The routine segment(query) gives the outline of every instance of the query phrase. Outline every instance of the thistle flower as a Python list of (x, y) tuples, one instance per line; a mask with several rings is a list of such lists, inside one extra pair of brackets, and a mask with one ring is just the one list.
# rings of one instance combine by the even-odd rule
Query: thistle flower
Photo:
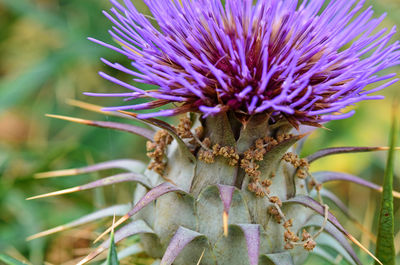
[[(109, 66), (133, 76), (134, 81), (156, 86), (154, 90), (144, 90), (103, 73), (103, 77), (132, 91), (128, 93), (87, 95), (124, 97), (129, 100), (148, 97), (148, 103), (107, 108), (107, 113), (125, 118), (140, 117), (139, 121), (152, 126), (147, 128), (113, 122), (91, 121), (67, 117), (52, 116), (93, 126), (111, 128), (136, 134), (147, 138), (147, 154), (150, 160), (146, 170), (139, 161), (127, 160), (110, 161), (80, 169), (60, 171), (40, 174), (45, 177), (84, 173), (112, 168), (128, 171), (77, 187), (34, 197), (38, 198), (63, 194), (123, 182), (137, 182), (133, 205), (119, 205), (103, 209), (68, 224), (37, 234), (34, 238), (63, 230), (90, 221), (115, 214), (121, 216), (103, 235), (133, 218), (133, 220), (116, 231), (115, 240), (120, 241), (134, 234), (140, 234), (140, 242), (124, 250), (124, 254), (142, 251), (162, 265), (261, 265), (265, 264), (288, 265), (303, 265), (310, 252), (335, 261), (331, 254), (334, 249), (351, 264), (362, 264), (347, 240), (352, 241), (382, 264), (345, 229), (330, 211), (325, 199), (331, 201), (365, 232), (338, 197), (322, 184), (332, 181), (349, 181), (380, 191), (382, 187), (355, 176), (338, 172), (310, 172), (310, 163), (322, 157), (342, 153), (387, 150), (380, 147), (350, 147), (323, 149), (307, 157), (300, 158), (301, 141), (305, 140), (306, 123), (317, 127), (322, 122), (349, 117), (353, 112), (340, 112), (348, 106), (362, 100), (382, 98), (371, 94), (395, 82), (393, 74), (378, 76), (378, 72), (400, 62), (400, 43), (388, 44), (395, 31), (375, 31), (384, 16), (373, 20), (371, 8), (361, 11), (364, 1), (331, 0), (325, 8), (323, 0), (305, 0), (300, 3), (294, 0), (226, 0), (224, 5), (218, 0), (145, 0), (155, 18), (140, 14), (129, 0), (124, 0), (126, 7), (113, 0), (112, 15), (104, 13), (115, 25), (110, 33), (121, 47), (116, 47), (91, 39), (123, 54), (131, 61), (132, 69), (103, 59)], [(184, 116), (176, 127), (153, 117), (187, 113), (193, 114)], [(84, 264), (108, 248), (111, 244), (107, 240), (78, 264)], [(99, 112), (101, 107), (74, 102), (74, 105)], [(152, 110), (172, 102), (176, 108), (159, 111)], [(146, 110), (154, 112), (139, 115), (122, 110)], [(382, 81), (380, 86), (366, 91), (366, 85)]]
[[(104, 63), (133, 77), (133, 81), (156, 86), (154, 90), (146, 91), (103, 73), (99, 73), (103, 77), (134, 92), (111, 94), (101, 94), (87, 93), (87, 95), (125, 97), (127, 101), (139, 98), (150, 98), (148, 103), (105, 108), (105, 110), (135, 110), (152, 109), (174, 102), (174, 108), (138, 115), (142, 118), (173, 115), (189, 112), (201, 112), (205, 117), (228, 111), (248, 115), (267, 113), (275, 120), (286, 118), (293, 124), (315, 124), (351, 116), (355, 111), (340, 113), (344, 108), (362, 100), (383, 98), (372, 94), (396, 82), (393, 78), (396, 74), (376, 75), (382, 70), (398, 64), (400, 56), (399, 42), (387, 45), (396, 30), (394, 26), (387, 34), (386, 29), (374, 32), (385, 16), (373, 19), (371, 7), (361, 11), (365, 1), (347, 1), (333, 0), (324, 8), (325, 0), (310, 0), (306, 1), (288, 0), (257, 1), (243, 0), (229, 0), (223, 5), (220, 0), (144, 0), (154, 17), (150, 18), (138, 12), (129, 0), (124, 0), (126, 7), (112, 0), (114, 6), (109, 13), (103, 12), (114, 24), (109, 33), (121, 47), (115, 47), (97, 40), (91, 39), (126, 56), (131, 62), (131, 68), (102, 59)], [(366, 90), (366, 85), (386, 81), (376, 88)]]

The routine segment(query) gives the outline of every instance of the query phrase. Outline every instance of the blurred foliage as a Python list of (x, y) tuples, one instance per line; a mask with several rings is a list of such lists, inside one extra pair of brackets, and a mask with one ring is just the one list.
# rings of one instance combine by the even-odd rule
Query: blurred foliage
[[(105, 57), (114, 61), (127, 61), (122, 56), (90, 42), (86, 38), (91, 36), (108, 42), (112, 41), (106, 30), (112, 25), (100, 12), (110, 7), (108, 0), (0, 0), (0, 198), (0, 249), (21, 260), (25, 258), (33, 264), (42, 264), (46, 261), (52, 264), (64, 264), (88, 253), (91, 243), (104, 223), (88, 225), (81, 228), (28, 242), (24, 241), (27, 236), (69, 221), (94, 210), (116, 202), (129, 202), (134, 187), (123, 185), (35, 201), (24, 201), (27, 197), (81, 184), (101, 176), (95, 175), (39, 180), (32, 178), (37, 172), (76, 167), (117, 158), (132, 158), (145, 160), (145, 146), (143, 140), (125, 133), (83, 126), (44, 117), (46, 113), (60, 114), (91, 119), (114, 120), (114, 118), (91, 113), (74, 108), (65, 103), (66, 99), (78, 99), (102, 105), (113, 105), (110, 99), (95, 99), (83, 96), (82, 92), (122, 91), (118, 87), (98, 77), (97, 72), (101, 70), (117, 75), (121, 74), (102, 65), (98, 58)], [(390, 107), (393, 97), (400, 94), (398, 84), (382, 92), (388, 97), (382, 101), (364, 102), (357, 105), (357, 114), (351, 118), (326, 125), (327, 130), (320, 130), (311, 136), (304, 151), (305, 155), (324, 147), (351, 145), (365, 146), (386, 145), (390, 122)], [(335, 170), (349, 172), (381, 184), (386, 154), (382, 153), (343, 155), (323, 159), (314, 164), (312, 170)], [(377, 203), (380, 199), (380, 194), (357, 186), (338, 183), (331, 185), (347, 203), (364, 226), (376, 233), (377, 221)], [(396, 0), (370, 1), (378, 14), (389, 11), (383, 26), (400, 25), (400, 2)], [(349, 221), (341, 217), (345, 226), (370, 249), (374, 249), (374, 244)], [(395, 200), (395, 222), (396, 242), (400, 242), (400, 218), (399, 201)], [(400, 167), (396, 167), (394, 189), (400, 190)], [(142, 2), (134, 0), (140, 11), (147, 11)], [(322, 264), (315, 257), (306, 264)], [(140, 256), (133, 264), (145, 264)], [(128, 80), (127, 76), (120, 75), (123, 80)], [(333, 210), (338, 216), (342, 217), (340, 212)], [(397, 254), (400, 250), (399, 243), (396, 247)]]

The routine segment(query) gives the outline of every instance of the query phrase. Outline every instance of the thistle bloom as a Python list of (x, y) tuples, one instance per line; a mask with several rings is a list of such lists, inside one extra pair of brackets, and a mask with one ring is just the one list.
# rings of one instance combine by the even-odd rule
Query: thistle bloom
[[(284, 118), (293, 124), (312, 124), (350, 117), (354, 111), (340, 112), (346, 107), (362, 100), (383, 98), (371, 94), (393, 84), (395, 74), (377, 75), (381, 70), (399, 64), (400, 52), (399, 42), (387, 45), (396, 30), (375, 30), (386, 15), (372, 19), (373, 12), (371, 8), (363, 9), (364, 1), (351, 0), (331, 0), (325, 8), (323, 0), (257, 0), (226, 0), (224, 5), (218, 0), (144, 0), (152, 14), (152, 19), (138, 12), (129, 0), (124, 0), (125, 7), (115, 0), (110, 0), (114, 6), (106, 16), (115, 24), (109, 32), (120, 47), (116, 47), (97, 40), (91, 39), (126, 56), (131, 62), (132, 69), (103, 59), (104, 63), (133, 77), (133, 81), (156, 86), (154, 90), (145, 91), (101, 72), (101, 76), (132, 91), (128, 93), (108, 94), (85, 93), (89, 95), (126, 97), (127, 101), (139, 98), (150, 98), (147, 103), (106, 108), (104, 110), (137, 110), (152, 109), (174, 102), (174, 108), (139, 115), (139, 117), (169, 116), (187, 112), (199, 112), (207, 116), (229, 111), (246, 115), (266, 113), (275, 121)], [(378, 87), (367, 90), (365, 86), (382, 81)]]
[[(60, 176), (115, 168), (127, 171), (77, 187), (33, 197), (41, 198), (124, 182), (137, 182), (132, 206), (118, 205), (103, 209), (68, 224), (40, 233), (30, 238), (42, 236), (92, 220), (116, 214), (122, 216), (103, 235), (129, 220), (133, 219), (115, 232), (115, 242), (136, 234), (140, 235), (140, 242), (122, 251), (142, 250), (150, 257), (164, 265), (202, 264), (207, 265), (299, 265), (305, 263), (310, 251), (330, 261), (337, 259), (336, 252), (351, 264), (363, 265), (347, 239), (353, 242), (382, 264), (345, 229), (330, 211), (325, 199), (349, 216), (350, 211), (335, 193), (326, 189), (325, 182), (345, 181), (380, 190), (377, 184), (343, 172), (328, 171), (310, 172), (313, 161), (333, 154), (385, 150), (379, 147), (344, 147), (323, 149), (307, 157), (299, 156), (305, 136), (303, 123), (317, 126), (322, 122), (349, 117), (354, 112), (344, 112), (344, 108), (362, 100), (382, 98), (371, 94), (394, 83), (393, 74), (378, 76), (377, 72), (400, 63), (400, 43), (388, 44), (395, 31), (376, 30), (383, 18), (373, 18), (371, 8), (363, 9), (364, 0), (332, 0), (325, 6), (323, 0), (224, 0), (177, 0), (144, 0), (154, 17), (150, 18), (138, 12), (129, 0), (124, 0), (125, 6), (113, 0), (114, 8), (106, 16), (115, 24), (110, 33), (120, 47), (93, 40), (126, 56), (131, 62), (131, 68), (102, 59), (106, 64), (133, 77), (133, 81), (153, 86), (154, 90), (144, 90), (103, 73), (103, 77), (128, 89), (128, 93), (106, 94), (87, 93), (88, 95), (126, 97), (127, 101), (142, 98), (149, 99), (145, 103), (108, 108), (104, 110), (152, 110), (146, 114), (124, 113), (141, 119), (149, 128), (114, 122), (93, 121), (57, 116), (66, 120), (133, 133), (148, 139), (146, 147), (150, 162), (145, 170), (142, 163), (131, 159), (110, 161), (85, 168), (45, 173), (41, 176)], [(204, 115), (183, 115), (177, 127), (150, 117), (175, 115), (187, 112), (198, 112)], [(110, 246), (109, 240), (103, 243), (78, 264), (85, 264)], [(171, 103), (175, 108), (156, 110)], [(371, 83), (378, 83), (375, 88), (365, 89)]]

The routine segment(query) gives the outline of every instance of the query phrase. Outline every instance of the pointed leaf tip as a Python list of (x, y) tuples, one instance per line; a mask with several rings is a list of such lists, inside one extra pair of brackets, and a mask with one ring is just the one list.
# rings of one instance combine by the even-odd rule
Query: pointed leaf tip
[(47, 117), (55, 118), (64, 120), (81, 124), (88, 125), (96, 127), (112, 129), (122, 131), (128, 132), (133, 134), (141, 136), (149, 140), (153, 140), (155, 132), (151, 130), (144, 128), (128, 124), (121, 123), (108, 121), (96, 121), (88, 120), (77, 118), (65, 116), (60, 115), (46, 114)]
[(56, 177), (71, 176), (88, 173), (98, 171), (117, 168), (133, 172), (139, 172), (143, 170), (146, 166), (140, 161), (128, 159), (121, 159), (117, 160), (114, 160), (103, 162), (88, 166), (79, 168), (61, 170), (46, 172), (39, 173), (35, 174), (35, 178), (51, 178)]
[(269, 264), (272, 262), (272, 264), (280, 264), (289, 265), (293, 265), (295, 264), (291, 255), (287, 252), (283, 252), (281, 253), (276, 253), (266, 254), (262, 256), (263, 258), (268, 260)]
[[(328, 148), (320, 150), (306, 157), (307, 161), (311, 163), (319, 159), (327, 156), (340, 154), (351, 153), (369, 152), (378, 151), (382, 151), (389, 150), (389, 147), (331, 147), (333, 148)], [(400, 147), (397, 147), (396, 150), (400, 150)]]
[[(114, 230), (111, 231), (110, 241), (109, 252), (107, 258), (106, 265), (119, 265), (119, 263), (118, 256), (114, 239)], [(114, 214), (113, 225), (115, 221), (115, 216)]]
[[(322, 216), (326, 215), (325, 214), (325, 207), (310, 197), (301, 195), (302, 196), (297, 196), (286, 201), (283, 203), (296, 203), (301, 204), (313, 210)], [(328, 211), (328, 220), (342, 233), (350, 240), (359, 247), (376, 261), (380, 264), (383, 265), (374, 255), (355, 238), (350, 234), (347, 231), (340, 223), (337, 219), (332, 213)]]
[(232, 201), (233, 193), (235, 189), (235, 187), (234, 186), (224, 185), (218, 185), (218, 186), (220, 197), (223, 203), (224, 211), (228, 213), (229, 213), (230, 206)]
[(77, 226), (97, 220), (107, 217), (112, 216), (114, 213), (119, 216), (122, 216), (128, 212), (131, 208), (131, 204), (126, 204), (122, 205), (116, 205), (93, 212), (78, 219), (60, 226), (55, 227), (51, 229), (29, 236), (26, 240), (28, 241), (55, 233), (69, 229)]
[(241, 228), (244, 234), (246, 241), (247, 249), (250, 265), (258, 265), (259, 261), (260, 241), (260, 226), (257, 224), (239, 224), (238, 226)]
[[(328, 171), (319, 171), (317, 172), (312, 172), (313, 177), (321, 184), (333, 181), (345, 181), (352, 182), (356, 184), (364, 186), (375, 190), (380, 192), (384, 191), (382, 187), (376, 184), (361, 178), (360, 177), (345, 173), (340, 172)], [(393, 196), (396, 198), (400, 198), (400, 192), (394, 191), (392, 191)]]
[(167, 248), (161, 261), (160, 265), (169, 265), (173, 264), (173, 263), (181, 251), (191, 242), (197, 238), (204, 237), (204, 235), (189, 229), (183, 227), (179, 227), (175, 234), (172, 238)]
[(396, 261), (396, 256), (394, 240), (394, 218), (393, 185), (394, 157), (394, 151), (397, 140), (398, 130), (398, 119), (396, 114), (397, 110), (397, 104), (396, 104), (393, 111), (392, 124), (390, 135), (390, 147), (388, 155), (384, 177), (381, 206), (379, 218), (378, 236), (377, 240), (376, 253), (377, 257), (386, 265), (395, 265)]
[(196, 158), (195, 157), (191, 152), (185, 143), (179, 136), (176, 132), (176, 130), (169, 124), (161, 120), (155, 119), (156, 118), (139, 119), (137, 114), (130, 112), (120, 110), (119, 112), (123, 114), (128, 115), (148, 125), (154, 126), (166, 131), (177, 141), (179, 148), (180, 152), (182, 153), (183, 157), (187, 157), (188, 159), (194, 163), (196, 162)]
[[(117, 243), (124, 239), (129, 237), (133, 235), (147, 233), (154, 233), (152, 229), (142, 220), (138, 220), (132, 222), (115, 232), (114, 240), (116, 244)], [(80, 261), (79, 265), (85, 264), (90, 261), (109, 248), (111, 244), (111, 238), (102, 243), (99, 247), (92, 252), (82, 260)], [(112, 229), (109, 231), (112, 231), (114, 227), (117, 227), (117, 223), (113, 224)]]
[(127, 220), (132, 216), (138, 212), (150, 203), (158, 198), (163, 195), (172, 192), (176, 192), (185, 193), (183, 190), (176, 186), (168, 182), (165, 182), (153, 188), (140, 199), (133, 209), (129, 211), (126, 215), (120, 218), (114, 225), (109, 228), (98, 237), (94, 242), (95, 243), (97, 242), (103, 237), (107, 234), (113, 229), (121, 224)]
[[(341, 250), (336, 248), (335, 245), (329, 244), (329, 247), (334, 249), (340, 253), (346, 259), (354, 262), (358, 265), (363, 265), (357, 256), (357, 255), (346, 238), (341, 231), (339, 231), (331, 222), (327, 222), (324, 227), (324, 232), (328, 235), (322, 234), (317, 238), (317, 247), (320, 243), (324, 244), (319, 240), (323, 240), (324, 236), (330, 235), (343, 249), (344, 253), (341, 252)], [(322, 216), (316, 215), (306, 222), (305, 228), (307, 226), (321, 227), (322, 223), (323, 223)]]
[(230, 206), (232, 201), (233, 193), (235, 189), (235, 187), (226, 185), (218, 185), (219, 194), (223, 204), (224, 209), (222, 218), (223, 220), (223, 225), (224, 235), (228, 237), (228, 226), (229, 214)]
[(330, 200), (337, 207), (354, 223), (356, 227), (360, 229), (360, 231), (364, 233), (371, 241), (371, 242), (376, 243), (376, 236), (370, 231), (353, 216), (350, 209), (344, 204), (340, 198), (339, 198), (333, 193), (328, 190), (324, 189), (321, 189), (320, 192), (321, 196)]
[(71, 193), (90, 189), (119, 183), (124, 182), (132, 181), (133, 182), (137, 182), (148, 188), (152, 187), (145, 177), (139, 174), (133, 173), (123, 173), (97, 180), (84, 185), (58, 191), (45, 194), (31, 197), (26, 200), (30, 200), (48, 197)]

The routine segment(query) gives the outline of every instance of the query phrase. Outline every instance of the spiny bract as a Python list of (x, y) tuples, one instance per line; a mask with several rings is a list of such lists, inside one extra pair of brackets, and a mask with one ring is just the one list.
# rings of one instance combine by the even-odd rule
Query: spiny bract
[[(361, 264), (347, 239), (359, 244), (328, 210), (324, 197), (345, 207), (336, 196), (322, 187), (323, 183), (336, 180), (350, 181), (379, 190), (379, 186), (351, 175), (335, 172), (309, 172), (309, 163), (323, 156), (341, 152), (377, 151), (384, 148), (338, 148), (323, 150), (307, 158), (299, 158), (300, 149), (307, 134), (323, 122), (349, 117), (353, 112), (339, 113), (344, 108), (362, 100), (381, 98), (370, 94), (386, 87), (396, 81), (393, 74), (378, 76), (377, 72), (399, 63), (400, 53), (398, 43), (387, 45), (395, 31), (375, 31), (383, 17), (373, 18), (371, 8), (362, 11), (364, 1), (282, 0), (208, 0), (144, 0), (154, 17), (150, 19), (137, 11), (131, 1), (125, 0), (125, 6), (113, 0), (112, 15), (104, 13), (115, 25), (110, 33), (121, 49), (96, 40), (92, 40), (125, 55), (137, 71), (103, 59), (106, 64), (135, 77), (133, 81), (154, 85), (155, 90), (143, 90), (101, 72), (103, 77), (133, 91), (128, 93), (108, 94), (86, 93), (97, 96), (120, 96), (132, 100), (140, 98), (155, 99), (143, 104), (106, 108), (102, 110), (125, 118), (138, 119), (152, 127), (146, 128), (112, 122), (89, 121), (63, 117), (69, 120), (95, 126), (112, 128), (138, 134), (148, 139), (147, 148), (151, 161), (146, 170), (137, 162), (130, 160), (111, 161), (81, 169), (41, 174), (43, 177), (82, 173), (110, 168), (123, 168), (127, 172), (71, 189), (35, 197), (54, 195), (127, 181), (138, 182), (133, 207), (122, 205), (107, 208), (71, 223), (39, 234), (33, 237), (42, 236), (106, 216), (116, 215), (123, 216), (113, 225), (113, 229), (132, 218), (131, 222), (115, 232), (116, 242), (135, 234), (140, 234), (140, 244), (132, 247), (131, 254), (143, 251), (163, 264), (245, 265), (270, 264), (286, 265), (303, 263), (310, 252), (326, 256), (323, 245), (335, 249), (351, 264)], [(176, 128), (153, 117), (171, 115), (184, 114)], [(123, 111), (153, 109), (173, 102), (173, 108), (139, 114)], [(107, 240), (79, 264), (90, 260), (110, 246)], [(385, 80), (376, 88), (365, 90), (366, 85)], [(82, 107), (99, 110), (95, 107), (74, 103)]]

